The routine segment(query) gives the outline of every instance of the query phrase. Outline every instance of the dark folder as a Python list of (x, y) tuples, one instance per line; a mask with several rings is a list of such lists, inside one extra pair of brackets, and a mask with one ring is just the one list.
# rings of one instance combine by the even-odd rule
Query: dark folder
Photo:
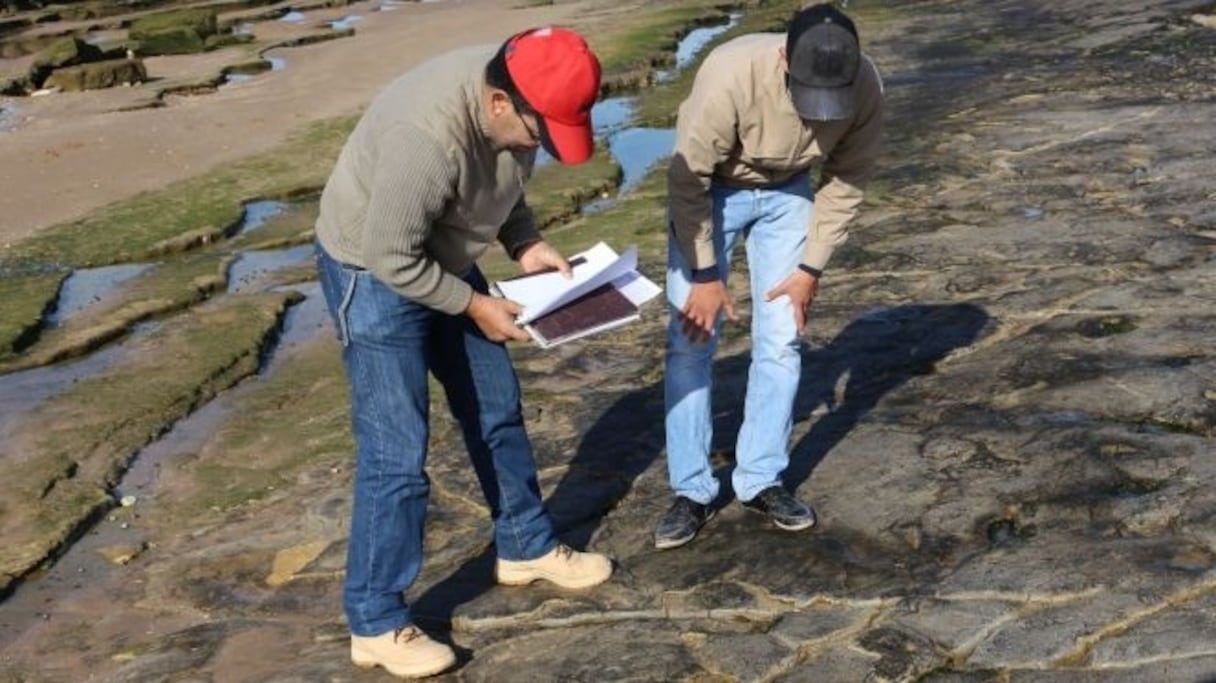
[(638, 318), (639, 309), (612, 284), (608, 283), (529, 323), (542, 346), (548, 347), (626, 323)]

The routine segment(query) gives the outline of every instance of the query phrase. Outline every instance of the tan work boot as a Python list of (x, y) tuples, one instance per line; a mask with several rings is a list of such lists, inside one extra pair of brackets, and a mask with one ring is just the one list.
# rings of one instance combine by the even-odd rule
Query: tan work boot
[(351, 659), (353, 664), (362, 668), (382, 667), (395, 676), (409, 678), (419, 678), (435, 675), (451, 667), (456, 661), (455, 652), (447, 645), (433, 640), (415, 626), (409, 625), (372, 637), (351, 636)]
[(539, 558), (523, 561), (497, 560), (496, 571), (498, 583), (506, 585), (524, 585), (540, 579), (544, 579), (564, 588), (576, 589), (593, 587), (605, 581), (612, 575), (612, 565), (610, 560), (602, 554), (576, 551), (560, 543), (554, 550)]

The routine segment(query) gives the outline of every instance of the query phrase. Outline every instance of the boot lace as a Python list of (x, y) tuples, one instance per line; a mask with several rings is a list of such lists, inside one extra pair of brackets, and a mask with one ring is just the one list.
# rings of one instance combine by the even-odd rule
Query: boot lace
[(406, 644), (422, 636), (422, 631), (413, 625), (400, 626), (394, 630), (394, 643), (401, 644)]

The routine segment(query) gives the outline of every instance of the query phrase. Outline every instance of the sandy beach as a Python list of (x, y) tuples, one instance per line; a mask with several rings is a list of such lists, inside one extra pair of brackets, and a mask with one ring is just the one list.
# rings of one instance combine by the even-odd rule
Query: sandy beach
[[(254, 81), (226, 86), (211, 94), (170, 97), (166, 107), (133, 111), (112, 111), (127, 101), (147, 97), (135, 91), (155, 87), (155, 82), (128, 89), (59, 94), (33, 98), (0, 98), (0, 106), (17, 108), (19, 124), (0, 135), (0, 244), (16, 242), (43, 227), (86, 216), (91, 210), (180, 179), (197, 175), (228, 162), (270, 149), (312, 121), (357, 113), (392, 78), (424, 59), (457, 46), (500, 40), (510, 33), (534, 25), (566, 22), (578, 15), (578, 4), (547, 5), (522, 10), (511, 0), (450, 0), (404, 3), (391, 12), (373, 12), (379, 2), (364, 2), (315, 12), (316, 20), (334, 20), (353, 13), (362, 15), (354, 37), (270, 52), (289, 61), (286, 69), (261, 75)], [(197, 56), (154, 57), (146, 60), (150, 76), (194, 71), (233, 58), (224, 51)], [(273, 32), (278, 28), (274, 21), (256, 25), (255, 32)]]

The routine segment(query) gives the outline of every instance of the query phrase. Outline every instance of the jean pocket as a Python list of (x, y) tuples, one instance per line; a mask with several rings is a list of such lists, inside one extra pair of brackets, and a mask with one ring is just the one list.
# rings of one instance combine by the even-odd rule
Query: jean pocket
[(339, 341), (344, 348), (350, 346), (350, 332), (349, 313), (353, 300), (358, 279), (358, 271), (343, 266), (342, 271), (345, 282), (343, 294), (335, 316), (337, 324)]

